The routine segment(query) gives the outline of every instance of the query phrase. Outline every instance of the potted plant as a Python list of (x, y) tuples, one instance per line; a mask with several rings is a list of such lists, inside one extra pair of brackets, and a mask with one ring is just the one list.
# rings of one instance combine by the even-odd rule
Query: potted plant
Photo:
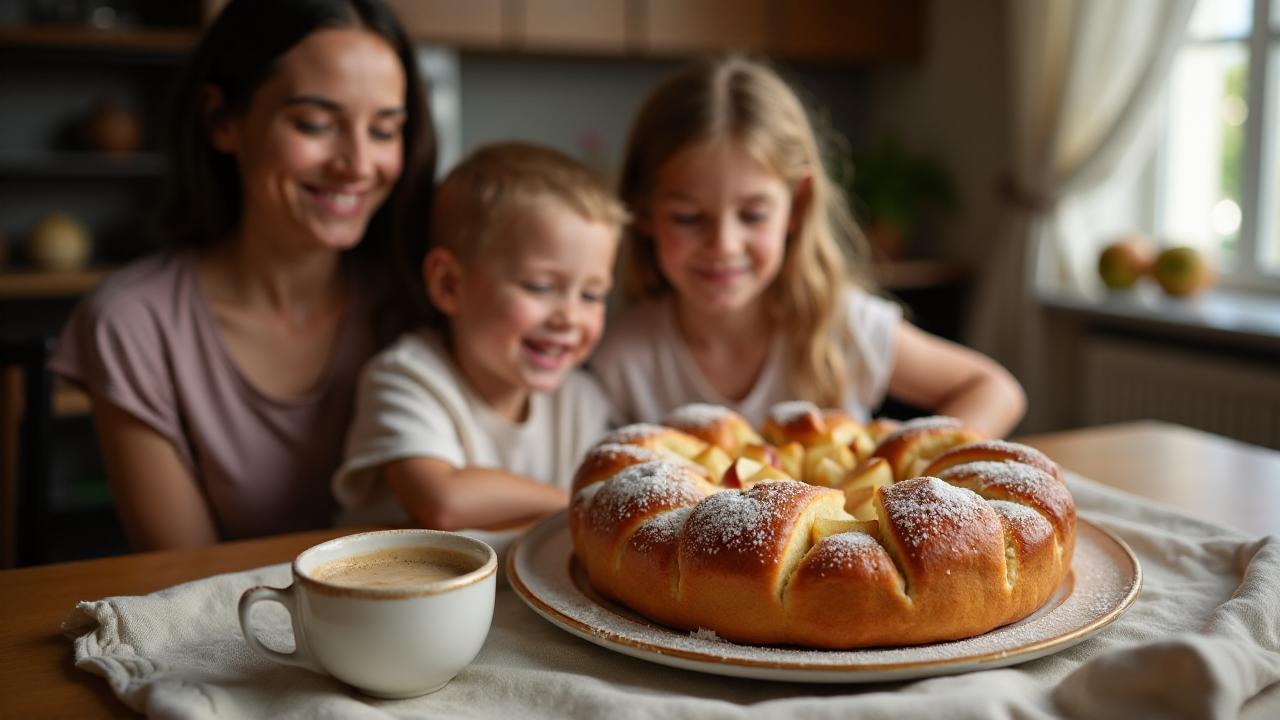
[(954, 212), (957, 205), (954, 184), (944, 168), (934, 158), (910, 152), (896, 134), (883, 134), (871, 147), (850, 153), (847, 164), (840, 171), (840, 181), (849, 197), (855, 215), (863, 227), (874, 250), (887, 259), (901, 259), (918, 245), (921, 228), (933, 217)]

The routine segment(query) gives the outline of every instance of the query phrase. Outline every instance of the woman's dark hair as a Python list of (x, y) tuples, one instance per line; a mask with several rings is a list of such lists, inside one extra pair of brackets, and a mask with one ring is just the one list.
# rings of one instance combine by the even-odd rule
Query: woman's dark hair
[[(241, 220), (241, 181), (235, 159), (216, 150), (211, 143), (205, 104), (205, 87), (220, 88), (224, 110), (234, 117), (247, 111), (257, 89), (269, 78), (280, 58), (314, 32), (329, 28), (358, 27), (381, 36), (398, 56), (406, 78), (402, 175), (391, 195), (370, 221), (364, 238), (349, 255), (364, 258), (389, 272), (403, 271), (408, 262), (416, 275), (418, 260), (413, 249), (424, 245), (436, 156), (436, 142), (426, 92), (411, 43), (394, 13), (380, 0), (231, 0), (204, 34), (187, 65), (177, 90), (166, 145), (169, 167), (167, 193), (161, 204), (157, 227), (162, 243), (175, 248), (207, 248), (225, 240)], [(393, 235), (406, 235), (403, 242), (393, 243)]]

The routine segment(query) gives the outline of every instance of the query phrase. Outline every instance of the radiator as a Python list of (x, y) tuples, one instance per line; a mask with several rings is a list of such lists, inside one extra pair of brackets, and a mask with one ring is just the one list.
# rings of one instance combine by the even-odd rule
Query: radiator
[(1084, 388), (1081, 411), (1086, 425), (1144, 419), (1169, 421), (1262, 446), (1280, 449), (1280, 367), (1260, 361), (1230, 358), (1180, 348), (1096, 336), (1088, 339), (1082, 352)]

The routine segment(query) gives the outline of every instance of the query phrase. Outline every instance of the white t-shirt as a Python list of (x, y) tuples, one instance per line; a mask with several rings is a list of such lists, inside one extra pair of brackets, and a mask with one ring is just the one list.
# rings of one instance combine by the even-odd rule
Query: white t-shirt
[[(742, 400), (735, 401), (722, 397), (705, 378), (677, 327), (673, 303), (668, 296), (637, 304), (610, 321), (608, 331), (590, 364), (613, 404), (617, 423), (661, 421), (671, 410), (688, 403), (699, 402), (730, 406), (758, 428), (774, 403), (797, 399), (787, 382), (788, 362), (784, 335), (775, 335), (757, 382)], [(894, 364), (896, 328), (903, 318), (900, 306), (857, 289), (850, 289), (843, 297), (844, 324), (835, 330), (851, 384), (841, 405), (850, 415), (865, 420), (884, 399)]]
[(456, 467), (490, 467), (522, 475), (567, 490), (580, 458), (606, 429), (611, 407), (595, 379), (580, 369), (571, 371), (556, 392), (531, 394), (527, 419), (517, 424), (497, 415), (478, 397), (458, 371), (439, 338), (427, 330), (406, 334), (368, 363), (361, 375), (355, 417), (347, 438), (345, 460), (333, 479), (332, 488), (340, 507), (339, 524), (408, 523), (408, 515), (381, 478), (379, 468), (389, 461), (413, 457), (433, 457)]

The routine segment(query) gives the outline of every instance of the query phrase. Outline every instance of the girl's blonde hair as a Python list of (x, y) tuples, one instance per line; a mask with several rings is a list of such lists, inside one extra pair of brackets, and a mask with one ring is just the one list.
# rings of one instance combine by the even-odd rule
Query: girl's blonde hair
[[(842, 326), (843, 310), (842, 295), (853, 282), (869, 289), (869, 280), (863, 274), (866, 240), (854, 221), (842, 192), (828, 176), (815, 127), (798, 96), (773, 70), (761, 63), (736, 56), (692, 65), (668, 79), (653, 92), (642, 107), (631, 130), (620, 183), (620, 193), (636, 217), (645, 217), (658, 172), (669, 159), (690, 145), (717, 139), (732, 139), (765, 168), (782, 179), (794, 196), (807, 182), (807, 202), (792, 207), (800, 216), (787, 240), (783, 264), (766, 297), (774, 328), (788, 328), (789, 385), (797, 398), (839, 408), (848, 387), (846, 367), (833, 330)], [(629, 300), (656, 297), (672, 291), (659, 269), (655, 242), (633, 224), (624, 235), (622, 282), (624, 297)]]

